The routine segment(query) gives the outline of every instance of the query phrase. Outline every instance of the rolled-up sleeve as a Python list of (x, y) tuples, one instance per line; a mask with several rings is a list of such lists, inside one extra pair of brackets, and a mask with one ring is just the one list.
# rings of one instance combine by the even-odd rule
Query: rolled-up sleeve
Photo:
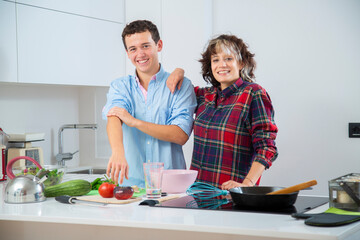
[(176, 98), (170, 114), (170, 116), (167, 122), (168, 125), (176, 125), (180, 127), (189, 137), (192, 131), (194, 118), (194, 112), (197, 105), (196, 98), (193, 85), (191, 84), (190, 80), (186, 79), (183, 84), (180, 90), (175, 93)]
[(105, 121), (107, 119), (107, 115), (110, 109), (114, 107), (118, 107), (126, 109), (129, 113), (133, 115), (133, 110), (130, 99), (129, 84), (125, 81), (129, 81), (130, 80), (125, 78), (121, 78), (113, 81), (110, 85), (110, 87), (107, 96), (107, 101), (105, 105), (102, 110), (102, 116)]
[(251, 106), (252, 112), (251, 111), (252, 117), (252, 140), (255, 151), (256, 152), (254, 160), (264, 165), (266, 169), (270, 167), (272, 163), (278, 156), (278, 152), (275, 144), (275, 140), (277, 135), (278, 129), (274, 121), (274, 110), (269, 95), (262, 89), (257, 91), (253, 97)]

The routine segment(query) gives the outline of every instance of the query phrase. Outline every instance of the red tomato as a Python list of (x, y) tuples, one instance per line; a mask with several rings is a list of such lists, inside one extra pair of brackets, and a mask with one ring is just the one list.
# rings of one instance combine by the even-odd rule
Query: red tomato
[(114, 196), (113, 192), (116, 186), (115, 184), (110, 184), (112, 183), (104, 182), (106, 183), (102, 183), (99, 187), (98, 191), (100, 195), (104, 198), (112, 198)]

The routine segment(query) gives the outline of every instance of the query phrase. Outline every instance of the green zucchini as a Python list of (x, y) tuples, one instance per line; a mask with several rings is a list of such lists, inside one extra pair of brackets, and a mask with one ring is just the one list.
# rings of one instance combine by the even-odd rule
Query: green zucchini
[(85, 180), (71, 180), (57, 185), (51, 186), (46, 187), (44, 191), (45, 196), (48, 197), (53, 197), (65, 195), (74, 196), (79, 196), (84, 195), (90, 192), (91, 190), (91, 183)]

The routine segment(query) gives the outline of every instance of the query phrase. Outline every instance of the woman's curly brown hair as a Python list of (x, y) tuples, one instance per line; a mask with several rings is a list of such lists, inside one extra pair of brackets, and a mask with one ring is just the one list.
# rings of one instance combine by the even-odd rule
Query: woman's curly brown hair
[(212, 84), (215, 87), (219, 87), (220, 83), (216, 80), (212, 73), (211, 66), (211, 56), (216, 54), (225, 49), (235, 55), (236, 58), (243, 67), (240, 71), (240, 77), (245, 81), (251, 82), (255, 81), (254, 71), (256, 67), (256, 63), (254, 59), (255, 54), (248, 51), (248, 47), (246, 43), (241, 39), (233, 35), (227, 35), (223, 34), (209, 41), (208, 45), (206, 49), (202, 54), (202, 58), (198, 61), (202, 64), (202, 75), (205, 81)]

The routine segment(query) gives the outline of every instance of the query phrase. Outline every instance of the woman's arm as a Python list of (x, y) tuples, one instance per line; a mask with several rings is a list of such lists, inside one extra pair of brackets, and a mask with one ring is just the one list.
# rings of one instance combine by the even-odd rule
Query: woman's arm
[(170, 75), (167, 80), (166, 82), (167, 86), (171, 92), (172, 93), (174, 93), (176, 89), (176, 87), (180, 90), (182, 84), (184, 79), (184, 70), (180, 68), (176, 68)]
[(261, 176), (265, 169), (265, 166), (258, 162), (253, 162), (252, 166), (251, 166), (250, 170), (245, 178), (242, 183), (241, 183), (231, 180), (228, 181), (223, 183), (221, 187), (223, 189), (228, 190), (235, 187), (243, 187), (254, 186), (258, 180)]
[(254, 186), (264, 171), (266, 169), (270, 167), (277, 156), (277, 149), (275, 145), (275, 140), (278, 130), (274, 120), (274, 110), (270, 98), (264, 89), (260, 88), (252, 95), (251, 108), (251, 127), (252, 143), (254, 150), (254, 160), (249, 171), (241, 184), (232, 180), (222, 183), (222, 189), (229, 189), (234, 187), (247, 186)]

